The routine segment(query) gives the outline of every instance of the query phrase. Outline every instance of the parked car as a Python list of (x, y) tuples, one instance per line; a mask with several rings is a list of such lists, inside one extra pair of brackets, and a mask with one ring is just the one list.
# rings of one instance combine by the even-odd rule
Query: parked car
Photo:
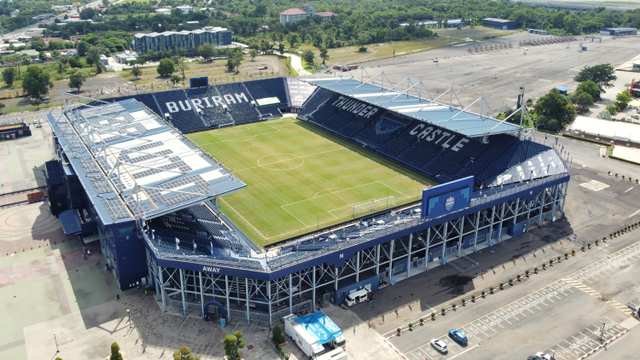
[(547, 354), (542, 352), (539, 352), (534, 355), (541, 359), (546, 360), (552, 360), (552, 358), (551, 356)]
[(433, 347), (437, 350), (442, 353), (446, 353), (448, 352), (448, 348), (447, 345), (444, 341), (437, 339), (432, 339), (430, 342)]
[(466, 345), (468, 342), (468, 340), (465, 334), (455, 329), (451, 329), (449, 332), (449, 336), (455, 341), (462, 345)]
[(50, 100), (50, 97), (46, 96), (43, 96), (39, 99), (44, 100)]

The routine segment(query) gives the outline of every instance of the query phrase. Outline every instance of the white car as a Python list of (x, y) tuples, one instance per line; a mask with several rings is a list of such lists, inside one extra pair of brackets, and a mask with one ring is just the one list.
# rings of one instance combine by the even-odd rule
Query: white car
[(542, 352), (539, 352), (534, 355), (541, 359), (548, 360), (552, 360), (552, 358), (551, 356), (547, 354)]
[(447, 353), (448, 351), (447, 345), (444, 341), (437, 339), (432, 339), (430, 342), (433, 347), (437, 350), (442, 353)]

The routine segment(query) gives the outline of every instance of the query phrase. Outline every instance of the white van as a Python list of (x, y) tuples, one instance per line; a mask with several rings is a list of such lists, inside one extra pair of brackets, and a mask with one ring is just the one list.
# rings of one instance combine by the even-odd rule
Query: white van
[(368, 299), (368, 294), (370, 291), (370, 285), (366, 285), (365, 288), (357, 290), (352, 291), (347, 297), (345, 301), (348, 307), (367, 301)]

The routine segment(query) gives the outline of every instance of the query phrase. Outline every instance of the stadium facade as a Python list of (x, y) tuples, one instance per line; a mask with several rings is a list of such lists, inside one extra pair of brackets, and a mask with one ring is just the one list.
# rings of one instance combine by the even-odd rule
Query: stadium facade
[[(527, 140), (526, 131), (519, 126), (455, 106), (453, 90), (434, 100), (422, 83), (407, 83), (404, 91), (383, 76), (358, 79), (350, 78), (312, 79), (305, 83), (295, 79), (276, 78), (174, 91), (152, 93), (75, 105), (67, 93), (58, 101), (63, 104), (62, 114), (47, 114), (54, 133), (58, 159), (47, 165), (47, 181), (52, 209), (55, 205), (66, 233), (83, 235), (96, 231), (108, 265), (123, 291), (140, 285), (150, 286), (163, 310), (173, 307), (208, 318), (211, 312), (227, 319), (272, 322), (289, 314), (312, 309), (328, 300), (340, 305), (351, 290), (365, 287), (375, 290), (505, 240), (562, 217), (570, 174), (559, 150)], [(203, 153), (181, 134), (277, 118), (296, 106), (299, 119), (441, 183), (425, 190), (421, 200), (369, 214), (282, 241), (262, 249), (255, 245), (217, 206), (217, 200), (230, 192), (241, 191), (246, 186), (217, 160)], [(437, 101), (445, 96), (452, 100), (447, 105)]]
[(232, 32), (226, 28), (209, 26), (201, 29), (190, 31), (184, 30), (179, 32), (171, 31), (167, 31), (160, 33), (155, 32), (147, 34), (145, 33), (139, 33), (134, 35), (133, 44), (135, 51), (139, 54), (145, 54), (151, 51), (157, 52), (162, 51), (169, 51), (175, 49), (185, 50), (188, 49), (195, 49), (207, 43), (215, 46), (230, 45), (232, 41)]

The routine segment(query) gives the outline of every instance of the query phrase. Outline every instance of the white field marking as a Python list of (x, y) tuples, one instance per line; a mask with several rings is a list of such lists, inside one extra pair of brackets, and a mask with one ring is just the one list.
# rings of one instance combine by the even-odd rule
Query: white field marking
[(605, 189), (609, 187), (609, 185), (598, 181), (596, 180), (592, 180), (580, 184), (578, 185), (596, 192)]
[[(258, 168), (265, 168), (262, 166), (265, 166), (275, 164), (280, 162), (284, 162), (292, 160), (293, 159), (289, 159), (285, 160), (282, 160), (271, 163), (264, 165), (257, 164), (256, 166), (253, 166), (241, 169), (233, 170), (234, 173), (247, 170)], [(340, 149), (335, 149), (317, 153), (310, 154), (302, 156), (296, 156), (296, 160), (298, 158), (302, 158), (302, 159), (315, 156), (342, 150), (344, 150), (347, 148), (338, 148)], [(268, 156), (270, 155), (265, 155)], [(260, 160), (259, 158), (258, 161)]]
[(479, 346), (481, 345), (477, 344), (473, 346), (460, 353), (457, 354), (451, 357), (449, 357), (449, 359), (453, 359), (459, 356), (464, 354), (465, 353), (470, 351)]
[[(296, 154), (294, 158), (293, 158), (282, 160), (277, 161), (270, 163), (264, 165), (260, 164), (260, 161), (267, 156), (278, 155), (282, 154), (283, 155), (287, 155), (289, 154), (280, 153), (276, 153), (278, 154), (266, 155), (258, 159), (258, 166), (266, 170), (275, 171), (286, 171), (295, 169), (300, 167), (304, 165), (305, 161), (303, 157), (297, 156)], [(302, 163), (294, 167), (286, 169), (268, 169), (270, 168), (266, 167), (274, 164), (283, 163), (295, 160), (300, 159), (301, 158), (302, 162)]]
[(264, 235), (254, 226), (245, 218), (236, 210), (227, 202), (222, 198), (219, 199), (223, 202), (239, 216), (241, 217), (244, 222), (245, 222), (250, 226), (261, 236), (266, 240), (270, 239)]
[[(266, 135), (278, 132), (282, 132), (280, 130), (273, 128), (276, 130), (274, 131), (268, 131), (253, 135), (249, 135), (241, 137), (236, 138), (210, 142), (206, 143), (199, 144), (201, 147), (205, 145), (228, 142), (233, 141), (242, 141), (254, 139), (259, 136)], [(209, 134), (211, 133), (206, 133)]]
[(282, 209), (298, 221), (305, 227), (308, 227), (308, 225), (306, 224), (297, 217), (287, 210), (287, 208), (286, 210), (284, 206), (281, 206)]
[(629, 216), (627, 217), (630, 218), (634, 216), (639, 213), (640, 213), (640, 210), (639, 210), (635, 212)]
[(626, 193), (632, 190), (634, 188), (632, 187), (631, 187), (624, 192)]
[(319, 197), (318, 196), (319, 194), (326, 190), (335, 189), (342, 189), (339, 187), (334, 187), (332, 188), (326, 188), (316, 193), (313, 198)]
[[(344, 188), (341, 190), (336, 191), (325, 194), (322, 195), (317, 197), (318, 198), (342, 192), (347, 191), (361, 187), (368, 186), (376, 183), (380, 183), (380, 181), (374, 181), (372, 182), (363, 184), (348, 188)], [(283, 205), (280, 207), (286, 207), (311, 200), (315, 199), (316, 197), (312, 198), (309, 198), (302, 200)]]

